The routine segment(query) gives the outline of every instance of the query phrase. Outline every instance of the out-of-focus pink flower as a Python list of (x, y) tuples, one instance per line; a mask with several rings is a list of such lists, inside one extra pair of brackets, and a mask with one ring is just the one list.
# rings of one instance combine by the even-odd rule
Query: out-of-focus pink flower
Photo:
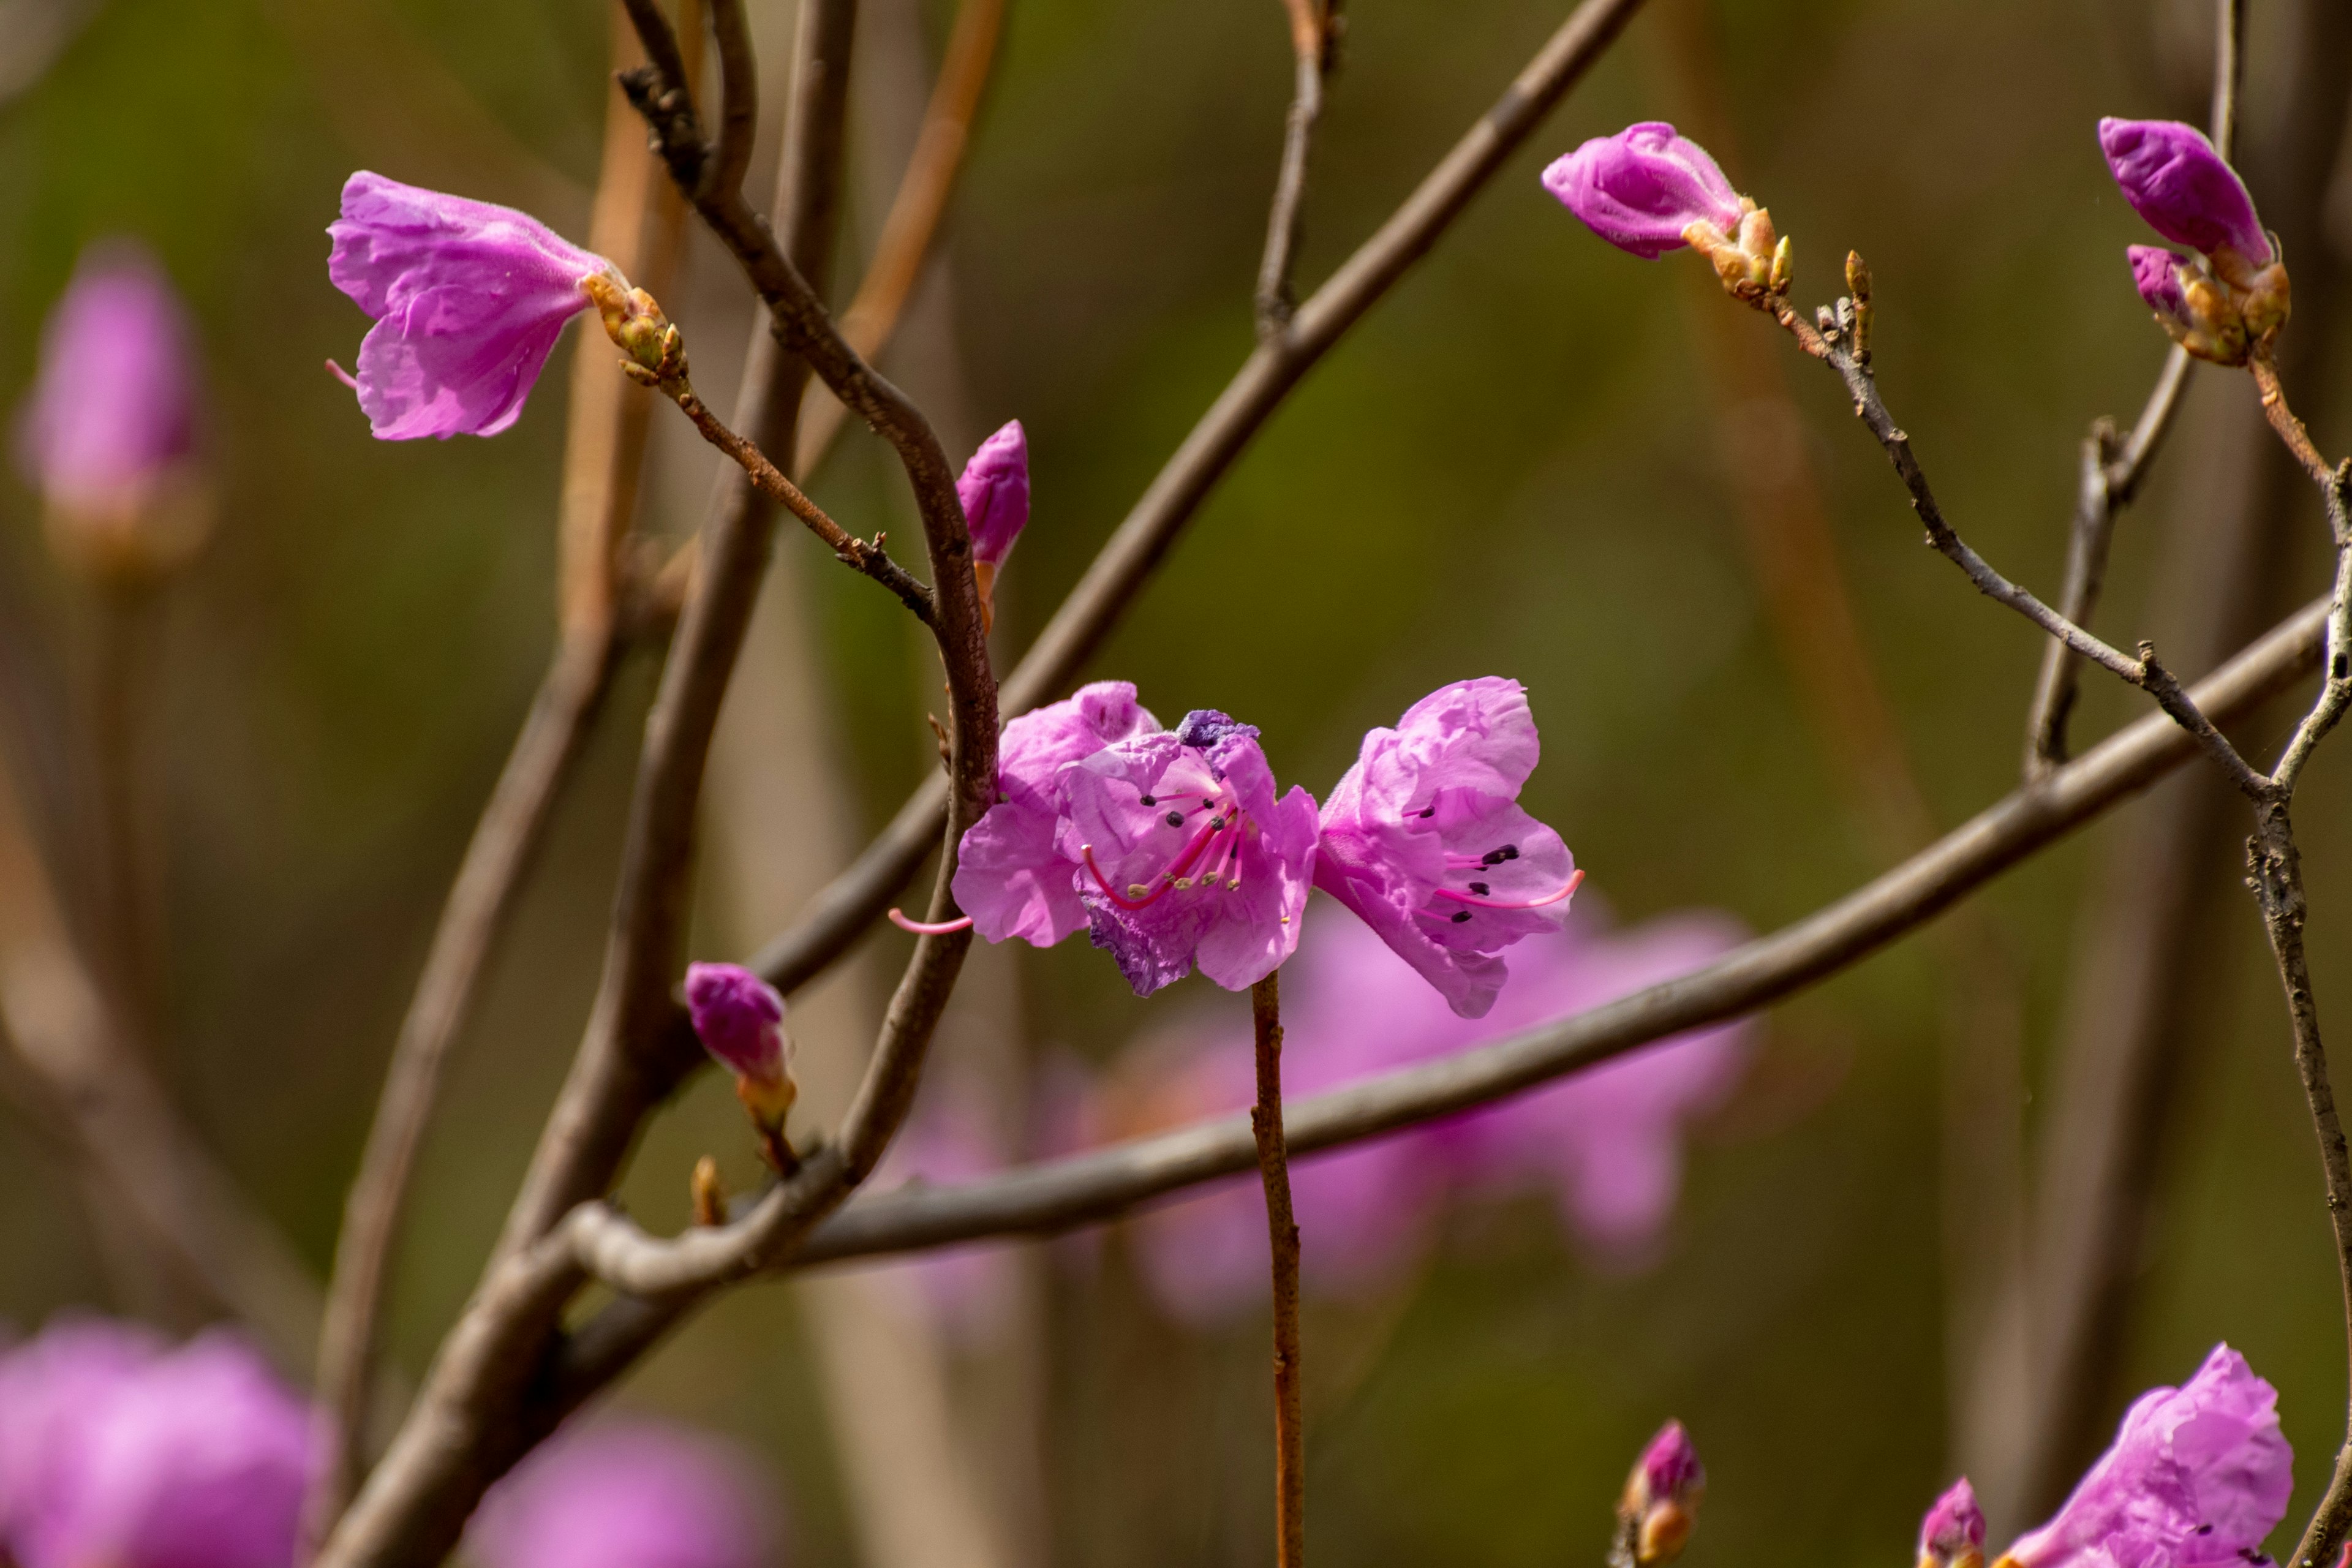
[(2114, 178), (2133, 209), (2165, 238), (2210, 256), (2227, 247), (2257, 268), (2274, 260), (2274, 252), (2242, 181), (2200, 130), (2173, 121), (2129, 121), (2108, 116), (2099, 121), (2098, 138)]
[(973, 918), (975, 931), (992, 943), (1017, 937), (1036, 946), (1051, 946), (1087, 926), (1087, 912), (1077, 889), (1084, 868), (1060, 853), (1056, 832), (1066, 802), (1063, 769), (1123, 740), (1160, 731), (1160, 721), (1139, 704), (1134, 685), (1122, 681), (1089, 683), (1070, 698), (1015, 717), (1005, 725), (999, 747), (999, 801), (962, 839), (953, 889), (958, 905)]
[(1986, 1521), (1969, 1481), (1963, 1477), (1935, 1502), (1922, 1521), (1917, 1547), (1917, 1568), (1981, 1568)]
[(1678, 133), (1670, 123), (1643, 121), (1612, 136), (1591, 139), (1549, 165), (1541, 175), (1543, 185), (1601, 238), (1641, 258), (1654, 259), (1687, 243), (1686, 233), (1695, 224), (1711, 224), (1722, 236), (1737, 232), (1743, 215), (1742, 199), (1706, 151)]
[(2001, 1561), (2017, 1568), (2210, 1568), (2257, 1560), (2262, 1542), (2284, 1516), (2292, 1489), (2292, 1449), (2280, 1431), (2274, 1388), (2252, 1372), (2241, 1354), (2221, 1343), (2184, 1386), (2151, 1389), (2127, 1411), (2114, 1442), (2049, 1521), (2015, 1542)]
[(744, 1452), (715, 1436), (659, 1422), (614, 1420), (559, 1434), (488, 1494), (467, 1536), (467, 1552), (485, 1568), (759, 1568), (771, 1560), (778, 1515), (772, 1490)]
[(363, 342), (352, 381), (377, 438), (496, 435), (514, 425), (566, 321), (593, 305), (583, 283), (600, 275), (627, 288), (611, 262), (565, 241), (534, 218), (513, 209), (411, 186), (363, 171), (351, 176), (342, 192), (341, 218), (331, 226), (330, 279), (377, 321)]
[(43, 494), (52, 544), (69, 563), (110, 574), (151, 573), (180, 563), (202, 542), (210, 522), (210, 507), (196, 468), (198, 383), (192, 330), (178, 297), (152, 256), (133, 242), (115, 239), (87, 250), (43, 333), (39, 377), (20, 429), (20, 464)]
[(45, 1500), (57, 1498), (64, 1485), (82, 1422), (163, 1353), (163, 1342), (143, 1328), (95, 1318), (64, 1317), (51, 1322), (40, 1335), (0, 1355), (0, 1558), (5, 1558)]
[[(1537, 1189), (1555, 1193), (1565, 1226), (1601, 1260), (1619, 1267), (1644, 1262), (1669, 1217), (1679, 1187), (1681, 1125), (1723, 1101), (1746, 1065), (1751, 1026), (1735, 1023), (1675, 1037), (1505, 1103), (1339, 1151), (1294, 1157), (1292, 1173), (1306, 1285), (1321, 1295), (1362, 1296), (1391, 1286), (1424, 1252), (1447, 1197)], [(1284, 974), (1284, 1093), (1294, 1099), (1464, 1049), (1590, 1007), (1712, 961), (1741, 938), (1736, 921), (1695, 912), (1607, 933), (1591, 915), (1520, 945), (1516, 980), (1485, 1019), (1460, 1018), (1365, 925), (1327, 915)], [(1209, 1321), (1259, 1301), (1268, 1288), (1263, 1201), (1253, 1178), (1237, 1178), (1205, 1194), (1150, 1211), (1135, 1222), (1139, 1263), (1157, 1299), (1185, 1321)], [(1254, 1050), (1245, 1017), (1171, 1026), (1141, 1047), (1125, 1094), (1127, 1133), (1244, 1109), (1254, 1099)]]
[(693, 1026), (709, 1054), (736, 1075), (739, 1094), (758, 1124), (767, 1131), (781, 1129), (797, 1094), (791, 1072), (791, 1043), (783, 1026), (785, 1002), (780, 993), (746, 969), (734, 964), (697, 963), (688, 965), (684, 989)]
[(1484, 1016), (1508, 975), (1499, 951), (1532, 934), (1560, 930), (1579, 878), (1560, 836), (1517, 806), (1517, 795), (1538, 763), (1540, 744), (1522, 686), (1514, 679), (1486, 678), (1445, 685), (1408, 710), (1395, 729), (1374, 728), (1322, 808), (1315, 883), (1354, 911), (1467, 1018)]
[(10, 1545), (22, 1568), (288, 1568), (295, 1552), (302, 1501), (319, 1457), (314, 1414), (241, 1339), (214, 1330), (110, 1381), (64, 1422), (45, 1489)]
[[(959, 1345), (981, 1345), (995, 1340), (1016, 1303), (1018, 1280), (1003, 1242), (935, 1249), (887, 1266), (915, 1284), (924, 1313), (945, 1339)], [(871, 1184), (879, 1192), (902, 1184), (953, 1185), (977, 1181), (1004, 1169), (1005, 1161), (971, 1097), (954, 1095), (952, 1079), (937, 1086), (926, 1080), (927, 1103), (920, 1105), (902, 1135), (895, 1141)], [(943, 1099), (934, 1093), (939, 1087), (950, 1090)]]

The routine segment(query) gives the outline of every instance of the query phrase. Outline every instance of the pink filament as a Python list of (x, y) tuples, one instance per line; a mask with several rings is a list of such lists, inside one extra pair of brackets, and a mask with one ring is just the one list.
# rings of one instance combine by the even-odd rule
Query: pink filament
[(1141, 900), (1129, 899), (1113, 888), (1103, 875), (1094, 857), (1090, 844), (1080, 847), (1083, 862), (1102, 892), (1122, 910), (1139, 910), (1156, 901), (1173, 888), (1173, 879), (1185, 874), (1207, 844), (1225, 831), (1237, 831), (1238, 824), (1233, 824), (1226, 829), (1203, 828), (1166, 868), (1155, 875), (1156, 886)]
[(942, 922), (923, 922), (911, 920), (905, 916), (899, 908), (894, 907), (888, 910), (888, 919), (900, 929), (919, 935), (932, 935), (950, 934), (968, 929), (973, 924), (971, 917), (964, 916), (953, 921)]
[(1560, 889), (1541, 898), (1523, 902), (1498, 900), (1480, 897), (1442, 887), (1434, 890), (1438, 895), (1470, 906), (1504, 910), (1528, 910), (1544, 907), (1566, 900), (1575, 892), (1584, 877), (1583, 869), (1574, 871)]

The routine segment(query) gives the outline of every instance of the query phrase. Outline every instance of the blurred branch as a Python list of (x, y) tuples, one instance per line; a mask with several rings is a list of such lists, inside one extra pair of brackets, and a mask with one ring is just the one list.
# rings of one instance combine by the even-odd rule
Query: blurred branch
[(1294, 311), (1292, 274), (1301, 230), (1307, 164), (1315, 125), (1320, 114), (1324, 87), (1338, 62), (1340, 23), (1338, 0), (1283, 0), (1288, 17), (1294, 57), (1294, 97), (1286, 121), (1286, 133), (1255, 295), (1257, 331), (1262, 340), (1280, 334)]
[[(348, 1194), (317, 1356), (316, 1388), (330, 1415), (328, 1449), (308, 1511), (310, 1540), (314, 1546), (351, 1499), (364, 1463), (362, 1447), (386, 1272), (445, 1062), (471, 1010), (480, 981), (550, 818), (604, 700), (622, 650), (617, 571), (637, 500), (649, 409), (607, 356), (583, 352), (574, 354), (560, 517), (559, 637), (548, 669), (459, 867), (394, 1046), (358, 1172)], [(609, 94), (606, 132), (589, 246), (656, 289), (665, 288), (678, 258), (684, 209), (646, 152), (635, 119), (616, 90)], [(634, 36), (614, 6), (613, 46), (625, 60), (635, 47)]]
[(1275, 1408), (1277, 1568), (1304, 1568), (1304, 1470), (1299, 1314), (1300, 1233), (1294, 1215), (1285, 1137), (1280, 1065), (1282, 1045), (1277, 969), (1253, 985), (1251, 993), (1257, 1099), (1249, 1119), (1265, 1200), (1271, 1261)]
[(105, 1183), (114, 1202), (215, 1302), (248, 1325), (281, 1366), (292, 1371), (306, 1366), (321, 1314), (317, 1286), (282, 1234), (247, 1202), (236, 1182), (184, 1121), (138, 1055), (126, 1046), (108, 1002), (69, 939), (48, 873), (35, 847), (8, 771), (0, 767), (0, 1033), (54, 1117), (47, 1126), (68, 1140), (82, 1163)]
[[(2044, 786), (2015, 791), (1905, 862), (1823, 910), (1736, 950), (1706, 969), (1488, 1046), (1286, 1105), (1286, 1140), (1292, 1153), (1307, 1153), (1460, 1112), (1609, 1060), (1660, 1038), (1750, 1014), (1840, 973), (1943, 912), (1993, 878), (2084, 826), (2197, 754), (2196, 742), (2165, 715), (2149, 714), (2055, 773)], [(791, 1268), (1003, 1236), (1046, 1233), (1111, 1216), (1150, 1199), (1252, 1169), (1256, 1152), (1247, 1120), (1233, 1116), (1070, 1157), (1035, 1163), (969, 1186), (909, 1188), (852, 1203), (775, 1266)], [(2327, 607), (2315, 601), (2275, 627), (2194, 689), (2200, 708), (2224, 721), (2241, 719), (2317, 666)], [(575, 1355), (604, 1348), (645, 1305), (623, 1300), (606, 1309), (575, 1336)], [(609, 1210), (583, 1226), (610, 1237), (632, 1226)], [(623, 1277), (624, 1288), (667, 1289), (673, 1279)]]
[[(2095, 421), (2083, 448), (2077, 501), (2059, 605), (2062, 615), (2077, 625), (2088, 625), (2102, 593), (2116, 516), (2134, 498), (2170, 426), (2192, 363), (2186, 350), (2175, 344), (2128, 437), (2119, 437), (2110, 421)], [(2069, 721), (2080, 684), (2078, 657), (2061, 642), (2046, 644), (2029, 716), (2024, 775), (2030, 783), (2065, 759)], [(2210, 110), (2211, 142), (2223, 158), (2230, 158), (2236, 136), (2245, 22), (2242, 0), (2217, 0), (2215, 70)]]

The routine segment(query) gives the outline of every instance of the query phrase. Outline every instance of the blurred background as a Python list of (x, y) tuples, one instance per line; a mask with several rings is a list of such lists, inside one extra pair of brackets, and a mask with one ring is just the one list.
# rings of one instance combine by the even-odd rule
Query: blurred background
[[(2122, 246), (2147, 237), (2106, 177), (2093, 126), (2101, 114), (2203, 119), (2213, 21), (2204, 0), (1656, 0), (1438, 248), (1305, 384), (1211, 498), (1093, 676), (1131, 679), (1163, 719), (1214, 706), (1257, 725), (1284, 783), (1327, 790), (1370, 727), (1446, 680), (1491, 673), (1527, 684), (1546, 745), (1528, 795), (1623, 924), (1717, 910), (1769, 931), (1833, 899), (2015, 786), (2036, 639), (1920, 547), (1883, 458), (1840, 393), (1685, 258), (1648, 266), (1609, 249), (1539, 188), (1551, 158), (1635, 119), (1673, 119), (1794, 237), (1801, 300), (1836, 289), (1849, 246), (1869, 258), (1881, 382), (1962, 533), (2046, 593), (2062, 563), (2084, 434), (2138, 414), (2167, 343), (2130, 289)], [(2201, 781), (2169, 785), (2007, 878), (1937, 929), (1773, 1011), (1735, 1084), (1691, 1128), (1672, 1221), (1637, 1258), (1581, 1246), (1546, 1194), (1453, 1203), (1425, 1247), (1367, 1288), (1309, 1299), (1309, 1511), (1318, 1557), (1367, 1563), (1596, 1561), (1640, 1444), (1669, 1415), (1692, 1430), (1711, 1475), (1693, 1563), (1900, 1563), (1926, 1504), (1963, 1465), (1990, 1493), (1997, 1530), (2037, 1518), (2024, 1436), (2058, 1399), (2032, 1305), (2091, 1253), (2066, 1224), (2086, 1211), (2114, 1256), (2071, 1399), (2085, 1412), (2054, 1437), (2071, 1477), (2138, 1389), (2179, 1381), (2226, 1338), (2281, 1389), (2299, 1526), (2342, 1429), (2345, 1345), (2326, 1218), (2276, 982), (2239, 880), (2242, 828)], [(539, 679), (555, 632), (556, 525), (572, 336), (518, 427), (496, 439), (382, 445), (321, 363), (354, 353), (366, 319), (327, 282), (323, 229), (355, 167), (521, 206), (583, 239), (605, 137), (612, 19), (603, 0), (7, 0), (0, 5), (0, 395), (13, 413), (36, 374), (36, 323), (88, 243), (143, 241), (186, 297), (202, 357), (215, 532), (204, 553), (133, 605), (59, 567), (30, 483), (0, 483), (0, 747), (81, 940), (102, 951), (114, 927), (96, 900), (106, 689), (128, 634), (145, 1039), (158, 1073), (261, 1208), (321, 1276), (393, 1036), (457, 860)], [(1265, 1323), (1256, 1308), (1188, 1316), (1150, 1288), (1141, 1228), (1002, 1249), (938, 1270), (840, 1270), (737, 1291), (672, 1342), (618, 1393), (628, 1405), (729, 1433), (751, 1446), (789, 1511), (797, 1564), (1254, 1563), (1270, 1531)], [(884, 365), (930, 411), (952, 456), (1017, 416), (1033, 453), (1034, 520), (1006, 576), (995, 636), (1002, 668), (1249, 352), (1250, 305), (1291, 71), (1274, 0), (1017, 0), (940, 243)], [(779, 559), (713, 763), (697, 956), (741, 958), (788, 920), (934, 764), (929, 647), (887, 596), (782, 534)], [(395, 1258), (387, 1343), (421, 1371), (475, 1278), (579, 1034), (593, 989), (635, 748), (656, 665), (624, 664), (460, 1043)], [(2119, 537), (2101, 627), (2155, 637), (2185, 673), (2321, 590), (2321, 519), (2254, 419), (2241, 376), (2194, 375), (2171, 444)], [(1083, 943), (977, 955), (940, 1041), (918, 1128), (953, 1124), (962, 1142), (940, 1180), (1087, 1132), (1061, 1109), (1148, 1033), (1230, 1030), (1244, 1000), (1192, 979), (1145, 1003)], [(1300, 281), (1311, 288), (1490, 104), (1568, 9), (1537, 0), (1356, 1), (1316, 150)], [(2325, 451), (2352, 445), (2340, 282), (2352, 261), (2352, 187), (2342, 157), (2352, 37), (2334, 0), (2251, 0), (2242, 162), (2297, 282), (2289, 386)], [(137, 1258), (38, 1114), (0, 1116), (0, 1315), (24, 1331), (79, 1304), (187, 1329), (209, 1314)], [(912, 146), (953, 11), (946, 0), (862, 0), (839, 301), (846, 300)], [(2352, 1019), (2348, 763), (2330, 748), (2305, 786), (2314, 961), (2324, 1016)], [(709, 1074), (651, 1129), (627, 1185), (649, 1224), (688, 1219), (686, 1171), (714, 1152), (740, 1185), (756, 1173), (738, 1110)], [(885, 930), (794, 1011), (812, 1100), (833, 1103), (908, 939)], [(752, 309), (730, 261), (696, 234), (665, 294), (708, 394), (734, 384)], [(849, 430), (808, 487), (850, 527), (911, 540), (919, 528), (894, 460)], [(681, 538), (698, 523), (718, 460), (658, 409), (638, 513), (645, 531)], [(773, 122), (792, 34), (791, 0), (754, 4)], [(2084, 742), (2138, 708), (2086, 684)]]

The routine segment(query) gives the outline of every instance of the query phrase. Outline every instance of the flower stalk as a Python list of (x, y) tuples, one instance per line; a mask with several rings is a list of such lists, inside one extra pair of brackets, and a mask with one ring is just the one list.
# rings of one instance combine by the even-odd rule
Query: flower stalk
[(1273, 1364), (1276, 1436), (1276, 1476), (1277, 1568), (1302, 1568), (1304, 1547), (1304, 1471), (1299, 1315), (1300, 1235), (1294, 1215), (1283, 1120), (1280, 1060), (1283, 1039), (1279, 1013), (1278, 969), (1251, 985), (1251, 1002), (1255, 1047), (1257, 1101), (1250, 1115), (1265, 1193), (1271, 1258), (1273, 1312)]

